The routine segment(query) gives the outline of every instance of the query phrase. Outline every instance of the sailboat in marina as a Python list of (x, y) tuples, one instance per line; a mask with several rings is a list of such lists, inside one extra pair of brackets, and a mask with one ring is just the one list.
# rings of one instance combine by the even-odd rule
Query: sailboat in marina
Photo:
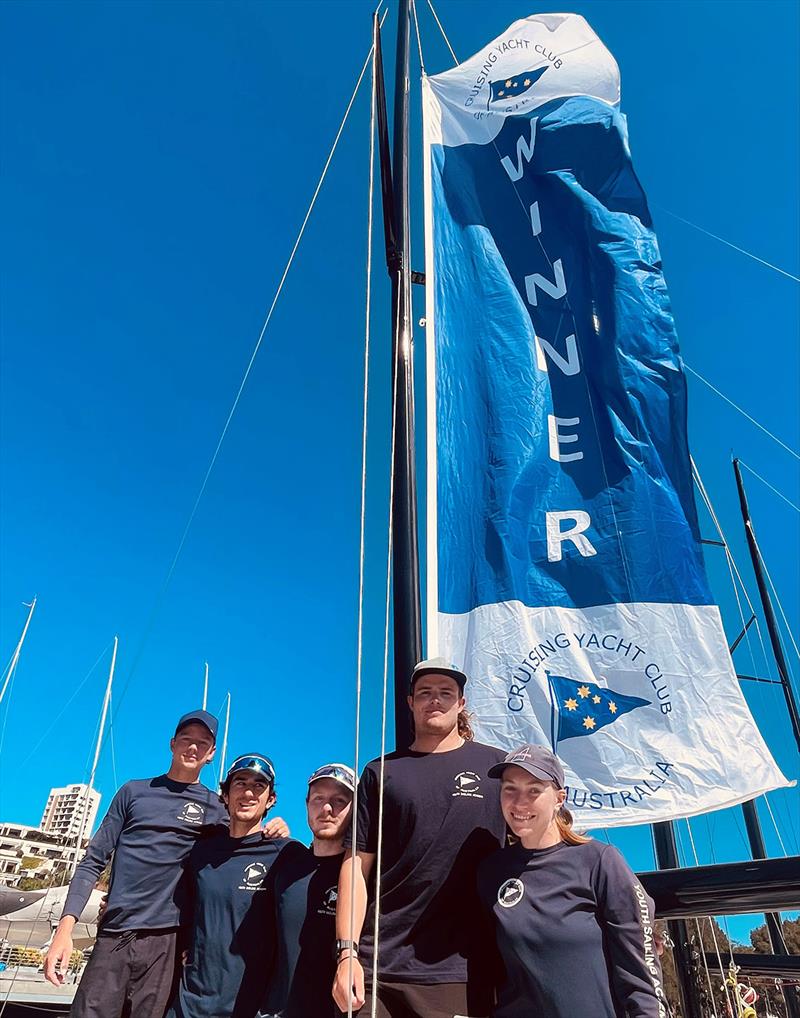
[[(650, 823), (659, 870), (639, 875), (669, 930), (680, 998), (672, 1002), (681, 1018), (711, 1018), (725, 1004), (737, 1018), (767, 1018), (760, 1003), (748, 999), (746, 980), (771, 990), (772, 1005), (788, 1018), (800, 1018), (800, 959), (787, 953), (780, 913), (800, 908), (800, 858), (768, 859), (755, 800), (790, 783), (771, 756), (741, 693), (732, 654), (757, 621), (755, 609), (730, 646), (706, 576), (703, 553), (730, 555), (725, 536), (704, 537), (693, 489), (698, 489), (710, 520), (717, 518), (687, 449), (685, 379), (647, 200), (630, 162), (616, 61), (580, 15), (542, 14), (525, 17), (451, 70), (423, 78), (424, 179), (412, 188), (409, 147), (413, 2), (399, 0), (392, 129), (386, 100), (379, 15), (373, 22), (373, 113), (383, 217), (385, 259), (392, 286), (392, 521), (395, 735), (397, 746), (410, 742), (405, 679), (420, 658), (443, 655), (468, 672), (475, 729), (480, 740), (505, 747), (536, 741), (557, 750), (567, 767), (570, 807), (579, 826), (592, 831)], [(682, 866), (675, 821), (734, 806), (742, 808), (753, 859), (718, 865)], [(421, 561), (416, 456), (413, 302), (412, 287), (425, 288), (426, 559)], [(785, 707), (800, 750), (797, 704), (780, 631), (737, 464), (743, 519)], [(755, 956), (707, 949), (708, 917), (765, 912), (772, 954)], [(424, 195), (425, 252), (411, 251), (412, 195)], [(205, 664), (203, 706), (209, 694)]]

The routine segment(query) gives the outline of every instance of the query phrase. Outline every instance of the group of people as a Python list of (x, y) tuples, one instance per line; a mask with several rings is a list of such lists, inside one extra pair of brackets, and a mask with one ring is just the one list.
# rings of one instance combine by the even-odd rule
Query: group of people
[(119, 790), (74, 877), (44, 966), (48, 980), (62, 982), (72, 950), (72, 931), (105, 865), (113, 858), (107, 905), (71, 1013), (74, 1018), (329, 1018), (347, 1013), (392, 1018), (663, 1018), (667, 1013), (655, 943), (652, 903), (616, 848), (575, 833), (565, 802), (564, 772), (558, 759), (546, 748), (527, 744), (507, 754), (473, 740), (464, 695), (467, 676), (440, 659), (419, 663), (411, 678), (408, 702), (413, 718), (413, 744), (367, 764), (357, 785), (354, 772), (342, 763), (323, 764), (309, 778), (306, 802), (311, 846), (292, 840), (282, 819), (266, 819), (276, 800), (274, 765), (266, 755), (251, 753), (233, 760), (217, 796), (199, 782), (200, 771), (214, 755), (218, 721), (203, 710), (183, 715), (171, 740), (172, 762), (166, 775), (127, 783)]

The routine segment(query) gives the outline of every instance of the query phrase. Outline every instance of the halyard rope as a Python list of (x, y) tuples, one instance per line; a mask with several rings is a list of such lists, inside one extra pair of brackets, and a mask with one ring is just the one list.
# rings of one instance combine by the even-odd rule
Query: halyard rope
[[(369, 392), (371, 288), (374, 181), (374, 148), (376, 113), (376, 77), (377, 67), (373, 39), (369, 148), (369, 175), (366, 267), (365, 324), (364, 373), (362, 424), (361, 474), (357, 635), (356, 688), (354, 758), (354, 772), (356, 777), (351, 814), (351, 858), (350, 939), (353, 939), (355, 904), (354, 886), (357, 845), (359, 754), (363, 658), (363, 618), (364, 598), (367, 449)], [(348, 1016), (352, 1016), (352, 996), (353, 954), (351, 950), (348, 968)]]

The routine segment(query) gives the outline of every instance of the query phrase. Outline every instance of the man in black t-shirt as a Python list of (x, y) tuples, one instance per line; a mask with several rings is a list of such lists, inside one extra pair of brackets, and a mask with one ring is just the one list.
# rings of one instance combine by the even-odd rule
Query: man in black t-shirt
[(339, 1014), (330, 992), (336, 966), (334, 957), (336, 902), (340, 868), (344, 854), (344, 836), (350, 825), (352, 801), (356, 780), (354, 771), (345, 764), (333, 763), (318, 768), (308, 780), (307, 819), (314, 838), (310, 850), (296, 843), (286, 847), (274, 869), (274, 887), (277, 955), (273, 978), (267, 998), (264, 1018), (338, 1018)]
[[(347, 853), (341, 870), (337, 907), (337, 967), (333, 994), (338, 1007), (371, 1014), (371, 992), (377, 997), (377, 1018), (453, 1018), (457, 1015), (481, 1018), (489, 1013), (492, 980), (487, 968), (493, 955), (476, 896), (476, 871), (479, 863), (504, 843), (505, 829), (496, 783), (486, 780), (489, 768), (505, 758), (501, 751), (472, 741), (463, 693), (466, 675), (441, 659), (419, 663), (413, 672), (408, 703), (413, 715), (415, 738), (410, 748), (386, 755), (382, 775), (380, 758), (368, 764), (359, 782), (354, 845), (357, 860), (354, 868)], [(374, 982), (375, 861), (380, 839), (381, 853), (377, 987)], [(383, 776), (383, 825), (379, 833), (379, 800)]]
[(222, 784), (222, 794), (230, 816), (229, 829), (223, 828), (196, 844), (186, 864), (191, 880), (191, 910), (188, 949), (178, 992), (166, 1018), (255, 1018), (268, 987), (275, 962), (276, 940), (274, 917), (274, 867), (284, 853), (303, 846), (286, 838), (264, 838), (260, 826), (275, 800), (275, 771), (269, 757), (253, 752), (235, 758)]

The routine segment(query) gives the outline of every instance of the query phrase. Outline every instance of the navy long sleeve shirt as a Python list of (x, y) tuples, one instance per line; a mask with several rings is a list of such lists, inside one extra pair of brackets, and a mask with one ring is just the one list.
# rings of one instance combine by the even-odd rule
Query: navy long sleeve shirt
[(200, 783), (184, 784), (162, 775), (154, 778), (126, 782), (115, 795), (104, 819), (89, 845), (85, 856), (77, 868), (66, 898), (63, 914), (79, 918), (100, 875), (113, 853), (113, 859), (107, 909), (101, 925), (102, 933), (116, 933), (128, 930), (169, 929), (180, 925), (186, 896), (185, 861), (199, 838), (220, 824), (227, 824), (228, 816), (219, 796)]
[(525, 849), (521, 844), (498, 851), (484, 861), (478, 869), (479, 895), (494, 919), (497, 945), (505, 972), (499, 983), (494, 1018), (530, 1018), (536, 1014), (553, 1018), (666, 1018), (667, 1010), (654, 943), (652, 903), (616, 848), (592, 840), (580, 845), (561, 844), (542, 850)]

